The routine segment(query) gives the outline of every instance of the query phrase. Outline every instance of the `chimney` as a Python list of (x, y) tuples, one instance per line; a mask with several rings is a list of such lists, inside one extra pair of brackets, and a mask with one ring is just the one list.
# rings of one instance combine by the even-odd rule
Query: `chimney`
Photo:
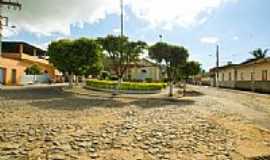
[(233, 64), (232, 61), (227, 61), (229, 62), (226, 64), (231, 65)]
[(37, 56), (37, 49), (33, 49), (33, 56)]

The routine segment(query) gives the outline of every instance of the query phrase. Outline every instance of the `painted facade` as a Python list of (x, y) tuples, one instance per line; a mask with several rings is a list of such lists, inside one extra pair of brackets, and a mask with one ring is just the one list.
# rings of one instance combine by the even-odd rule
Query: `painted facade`
[[(48, 74), (48, 76), (53, 80), (56, 76), (56, 70), (47, 60), (39, 58), (40, 54), (45, 52), (35, 47), (25, 43), (21, 42), (8, 42), (6, 45), (4, 41), (3, 46), (3, 51), (0, 57), (0, 83), (7, 85), (21, 85), (21, 82), (22, 76), (26, 75), (25, 74), (25, 70), (29, 67), (35, 64), (38, 65), (41, 70), (44, 74)], [(12, 47), (4, 48), (8, 45), (11, 45), (12, 43)], [(32, 51), (32, 54), (29, 53), (29, 51)]]
[[(270, 58), (262, 58), (264, 59), (250, 60), (245, 62), (241, 64), (237, 64), (233, 65), (233, 64), (220, 67), (218, 69), (219, 74), (218, 79), (218, 83), (219, 87), (232, 88), (246, 90), (250, 90), (266, 92), (270, 92)], [(212, 74), (213, 80), (216, 69), (211, 70)]]

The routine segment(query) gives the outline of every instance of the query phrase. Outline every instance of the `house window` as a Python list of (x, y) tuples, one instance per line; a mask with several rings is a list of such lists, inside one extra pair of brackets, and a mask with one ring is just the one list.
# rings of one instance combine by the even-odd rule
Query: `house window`
[(251, 81), (254, 81), (255, 79), (255, 73), (253, 72), (251, 72)]
[(222, 81), (224, 81), (225, 77), (224, 73), (222, 73)]
[(140, 71), (143, 73), (147, 73), (147, 70), (144, 69)]
[(263, 70), (262, 73), (262, 81), (267, 81), (268, 80), (267, 73), (268, 75), (268, 71), (267, 70)]
[(241, 80), (244, 81), (244, 73), (242, 71), (241, 76)]
[(230, 71), (229, 73), (229, 81), (233, 80), (232, 79), (232, 75)]

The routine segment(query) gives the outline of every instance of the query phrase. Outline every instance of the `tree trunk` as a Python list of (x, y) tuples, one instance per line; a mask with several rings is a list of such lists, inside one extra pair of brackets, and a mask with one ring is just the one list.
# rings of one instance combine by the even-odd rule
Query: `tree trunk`
[(80, 85), (79, 84), (79, 76), (76, 76), (75, 78), (76, 86)]
[(173, 86), (174, 88), (173, 82), (170, 82), (169, 95), (171, 97), (173, 97)]
[(68, 75), (69, 81), (69, 87), (71, 87), (72, 89), (73, 85), (73, 77), (74, 77), (73, 73), (72, 73)]
[(117, 85), (113, 93), (113, 95), (118, 95), (120, 91), (120, 87), (122, 82), (122, 78), (119, 77), (118, 80)]
[(186, 94), (186, 80), (184, 80), (183, 95), (184, 97)]

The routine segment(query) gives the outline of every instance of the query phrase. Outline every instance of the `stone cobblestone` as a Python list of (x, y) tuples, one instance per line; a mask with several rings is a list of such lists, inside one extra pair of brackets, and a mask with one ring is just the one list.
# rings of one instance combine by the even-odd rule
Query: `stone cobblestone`
[[(244, 156), (238, 154), (237, 149), (239, 139), (239, 135), (229, 128), (215, 121), (199, 108), (195, 98), (181, 99), (170, 99), (162, 97), (158, 97), (146, 99), (140, 98), (105, 98), (104, 94), (97, 97), (72, 95), (59, 92), (55, 93), (50, 90), (33, 91), (38, 95), (34, 95), (31, 91), (19, 92), (0, 93), (0, 159), (6, 160), (10, 159), (21, 160), (27, 159), (48, 160), (63, 160), (68, 159), (72, 160), (83, 159), (112, 160), (116, 159), (133, 160), (156, 160), (191, 159), (230, 160), (235, 159), (235, 154), (244, 159)], [(241, 121), (244, 117), (231, 115), (226, 115), (218, 110), (210, 112), (214, 115), (224, 115), (219, 118), (227, 118), (231, 121)], [(264, 143), (270, 144), (265, 138)]]

